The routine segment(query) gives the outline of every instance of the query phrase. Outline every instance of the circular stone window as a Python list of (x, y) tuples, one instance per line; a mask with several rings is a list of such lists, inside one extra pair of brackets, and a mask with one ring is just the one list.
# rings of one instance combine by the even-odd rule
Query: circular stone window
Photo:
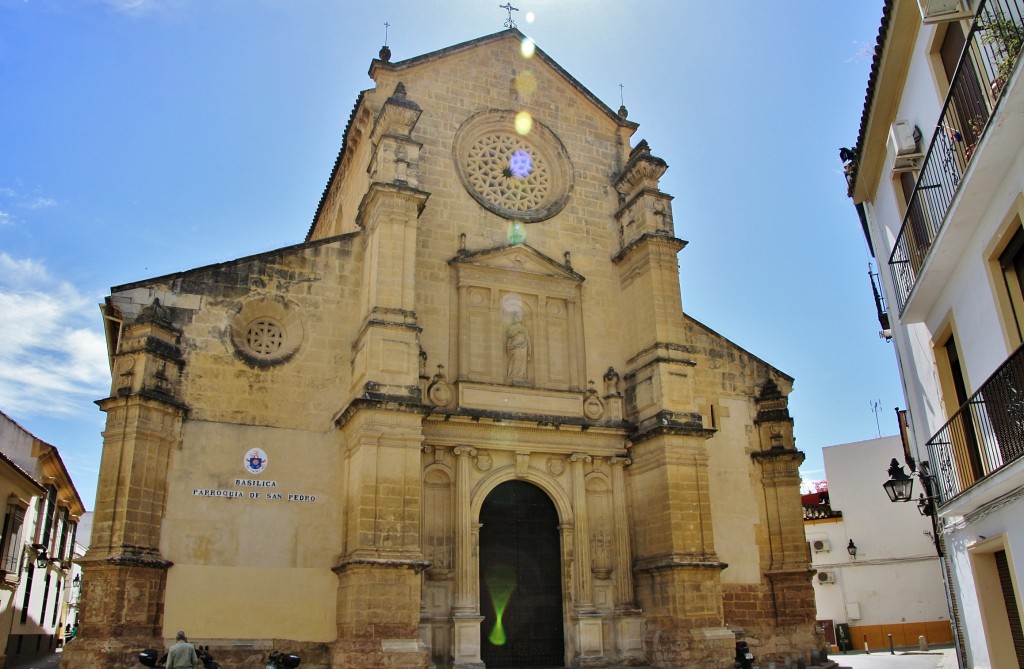
[(534, 119), (530, 133), (521, 136), (515, 129), (515, 113), (508, 111), (487, 111), (474, 115), (459, 128), (453, 148), (453, 158), (462, 183), (472, 197), (487, 209), (505, 218), (526, 222), (535, 222), (547, 219), (558, 213), (567, 202), (573, 186), (571, 164), (564, 147), (552, 131)]
[(245, 361), (255, 366), (264, 367), (282, 363), (291, 358), (298, 349), (303, 337), (303, 328), (297, 314), (297, 308), (282, 301), (263, 298), (244, 303), (232, 319), (231, 337), (236, 353)]
[(257, 357), (274, 358), (280, 350), (284, 340), (284, 330), (277, 322), (269, 318), (259, 318), (251, 323), (246, 330), (246, 348)]

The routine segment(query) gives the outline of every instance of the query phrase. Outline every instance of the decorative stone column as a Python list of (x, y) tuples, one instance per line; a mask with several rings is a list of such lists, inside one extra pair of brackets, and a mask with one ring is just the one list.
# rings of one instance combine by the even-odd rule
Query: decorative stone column
[(580, 453), (575, 453), (568, 457), (571, 464), (573, 506), (575, 510), (575, 529), (573, 538), (576, 549), (574, 576), (577, 583), (577, 593), (576, 610), (581, 612), (593, 610), (593, 587), (591, 571), (589, 522), (587, 512), (584, 464), (592, 462), (592, 456)]
[(481, 657), (481, 623), (484, 618), (479, 613), (478, 541), (480, 525), (473, 521), (471, 510), (471, 459), (477, 455), (476, 449), (465, 446), (459, 446), (453, 449), (456, 459), (455, 504), (456, 511), (455, 534), (455, 584), (454, 605), (452, 609), (452, 661), (455, 668), (476, 669), (484, 666)]

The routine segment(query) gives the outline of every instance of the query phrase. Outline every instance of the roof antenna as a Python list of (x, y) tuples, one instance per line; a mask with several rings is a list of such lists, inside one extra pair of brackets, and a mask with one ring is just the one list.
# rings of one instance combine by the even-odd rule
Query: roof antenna
[(870, 401), (871, 409), (875, 416), (877, 433), (879, 438), (881, 438), (881, 433), (878, 415), (880, 411), (880, 401), (876, 400), (874, 401)]
[(384, 44), (381, 48), (379, 52), (379, 59), (385, 62), (389, 62), (391, 57), (391, 51), (387, 44), (388, 40), (388, 27), (391, 25), (387, 22), (384, 23), (385, 29), (385, 37)]
[(512, 6), (510, 2), (505, 2), (507, 3), (503, 5), (499, 5), (500, 8), (505, 9), (508, 13), (508, 17), (504, 23), (504, 27), (508, 29), (516, 29), (517, 27), (512, 17), (512, 11), (519, 11), (519, 9), (513, 6)]
[(625, 119), (628, 117), (628, 111), (624, 105), (624, 97), (623, 93), (624, 85), (620, 83), (619, 85), (620, 91), (620, 107), (617, 113), (620, 118)]

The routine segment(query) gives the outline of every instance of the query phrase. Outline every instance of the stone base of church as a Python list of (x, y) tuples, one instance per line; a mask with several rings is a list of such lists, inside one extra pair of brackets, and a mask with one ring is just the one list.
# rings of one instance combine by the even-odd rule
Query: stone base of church
[(62, 669), (121, 669), (139, 666), (138, 655), (142, 650), (153, 648), (163, 651), (163, 639), (143, 637), (136, 638), (128, 637), (93, 639), (79, 637), (66, 644), (61, 655), (60, 665)]
[(675, 621), (665, 619), (658, 621), (649, 621), (645, 642), (649, 664), (655, 667), (719, 667), (723, 669), (733, 666), (735, 655), (735, 635), (731, 630), (719, 627), (695, 628), (684, 628)]
[(331, 646), (329, 666), (357, 669), (426, 669), (430, 664), (430, 650), (419, 637), (420, 586), (416, 563), (405, 560), (353, 560), (336, 569), (339, 577), (338, 602), (338, 638)]
[(382, 634), (394, 633), (399, 630), (389, 630), (387, 625), (364, 631), (357, 636), (338, 640), (331, 647), (329, 667), (344, 667), (354, 669), (426, 669), (430, 664), (429, 649), (416, 638), (380, 638)]

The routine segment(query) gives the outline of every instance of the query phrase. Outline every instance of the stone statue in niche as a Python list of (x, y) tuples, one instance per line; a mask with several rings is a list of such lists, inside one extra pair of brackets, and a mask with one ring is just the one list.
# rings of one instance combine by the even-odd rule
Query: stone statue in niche
[(610, 366), (605, 374), (603, 378), (605, 386), (605, 397), (613, 397), (621, 395), (618, 388), (620, 378), (618, 373)]
[(506, 380), (513, 383), (524, 383), (528, 381), (528, 363), (532, 358), (532, 343), (528, 329), (523, 323), (524, 314), (522, 308), (514, 308), (511, 313), (511, 322), (506, 332), (505, 344), (507, 360)]

